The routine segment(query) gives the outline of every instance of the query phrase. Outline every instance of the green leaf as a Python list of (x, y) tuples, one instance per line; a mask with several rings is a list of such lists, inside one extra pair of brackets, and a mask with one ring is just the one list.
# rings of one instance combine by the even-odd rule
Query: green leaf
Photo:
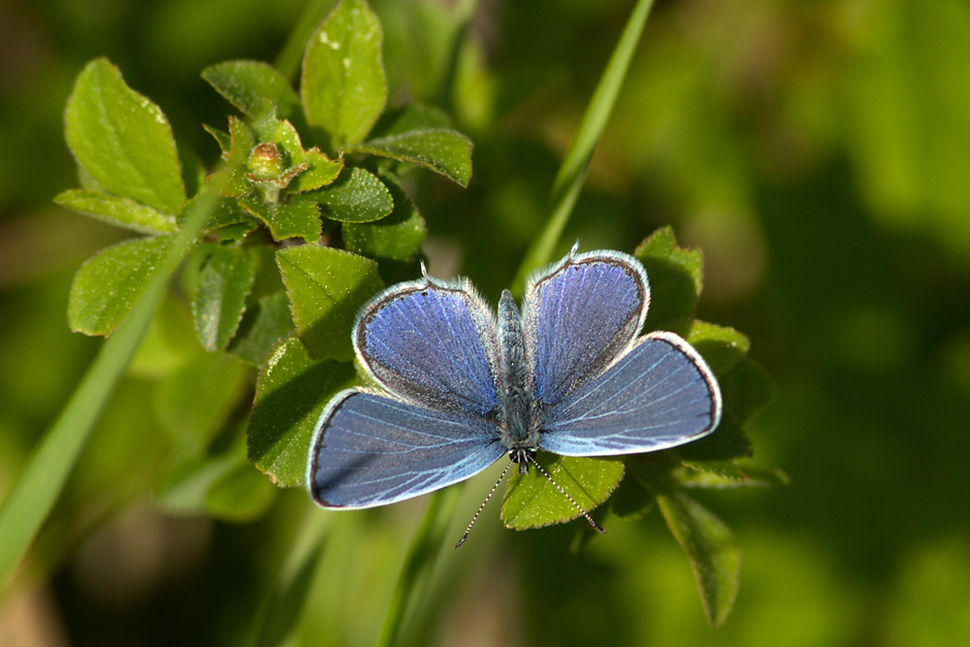
[(202, 128), (212, 135), (220, 147), (221, 153), (228, 153), (232, 147), (232, 139), (230, 134), (203, 123)]
[(376, 262), (338, 249), (306, 245), (278, 250), (276, 256), (291, 305), (291, 312), (301, 339), (312, 358), (333, 358), (346, 361), (352, 360), (351, 331), (358, 311), (372, 296), (384, 287), (378, 275)]
[(339, 175), (344, 166), (342, 154), (335, 160), (331, 159), (314, 147), (306, 152), (301, 161), (309, 167), (297, 176), (289, 186), (289, 191), (296, 192), (304, 192), (320, 188), (333, 182)]
[(418, 211), (416, 206), (391, 173), (382, 173), (381, 178), (390, 192), (393, 202), (393, 209), (390, 215), (376, 222), (366, 223), (345, 223), (341, 229), (346, 247), (350, 251), (372, 258), (406, 261), (414, 257), (423, 242), (427, 232), (424, 219)]
[(329, 219), (344, 222), (370, 222), (382, 219), (391, 214), (394, 204), (388, 188), (374, 174), (359, 167), (348, 167), (338, 180), (327, 186), (316, 191), (295, 196), (295, 199), (319, 202), (324, 208), (324, 215)]
[(762, 469), (750, 467), (742, 467), (733, 461), (712, 461), (710, 462), (685, 462), (686, 469), (679, 470), (676, 474), (677, 481), (684, 486), (707, 489), (721, 489), (741, 487), (766, 487), (790, 484), (790, 480), (784, 472), (778, 469)]
[(247, 384), (247, 368), (236, 359), (220, 353), (201, 353), (156, 386), (154, 401), (156, 416), (162, 427), (172, 439), (180, 453), (198, 455), (203, 453), (239, 401)]
[(255, 400), (247, 431), (249, 459), (275, 483), (283, 488), (303, 484), (312, 431), (325, 405), (336, 392), (350, 386), (354, 382), (355, 372), (352, 363), (331, 360), (313, 361), (297, 338), (290, 338), (279, 346), (261, 370), (257, 383)]
[(342, 0), (327, 17), (308, 41), (303, 62), (301, 93), (309, 125), (322, 129), (330, 138), (330, 147), (334, 149), (359, 142), (366, 136), (383, 110), (387, 95), (387, 85), (382, 60), (382, 30), (377, 17), (363, 0)]
[[(690, 468), (689, 472), (693, 475), (699, 472), (711, 477), (732, 481), (739, 481), (743, 479), (743, 475), (737, 463), (733, 460), (690, 461), (684, 461), (682, 464)], [(685, 483), (691, 479), (680, 479), (680, 482)]]
[(435, 107), (423, 104), (412, 103), (395, 109), (390, 109), (383, 114), (375, 125), (371, 133), (372, 138), (381, 138), (405, 133), (410, 131), (428, 129), (449, 129), (453, 126), (447, 113)]
[(231, 147), (228, 152), (223, 152), (224, 168), (209, 176), (208, 183), (213, 190), (224, 197), (242, 197), (253, 191), (252, 182), (247, 178), (249, 158), (257, 143), (254, 134), (244, 122), (230, 115), (229, 120), (230, 127)]
[(343, 149), (350, 151), (365, 153), (391, 158), (399, 161), (414, 163), (431, 169), (449, 178), (463, 187), (467, 186), (472, 174), (471, 154), (473, 146), (471, 140), (457, 131), (439, 128), (414, 130), (399, 134), (372, 140)]
[[(219, 198), (211, 211), (207, 214), (206, 221), (203, 225), (203, 231), (209, 231), (235, 225), (244, 225), (243, 229), (250, 231), (259, 225), (259, 221), (243, 209), (234, 198)], [(187, 214), (191, 212), (186, 209), (177, 216), (178, 227), (184, 227)], [(199, 198), (198, 196), (191, 199), (190, 204)]]
[(244, 313), (237, 332), (228, 345), (227, 352), (254, 366), (262, 366), (280, 340), (291, 335), (295, 330), (289, 308), (289, 303), (284, 291), (264, 298), (249, 306)]
[(298, 133), (291, 123), (287, 121), (279, 121), (276, 126), (273, 141), (278, 144), (289, 157), (291, 166), (305, 165), (305, 169), (294, 178), (286, 188), (291, 192), (304, 192), (319, 188), (332, 182), (337, 178), (344, 165), (342, 153), (337, 159), (332, 160), (316, 148), (304, 152)]
[(672, 533), (688, 555), (701, 596), (708, 622), (711, 627), (718, 627), (725, 621), (733, 606), (738, 591), (740, 571), (740, 549), (733, 535), (722, 521), (680, 490), (661, 490), (656, 492), (657, 503)]
[(703, 255), (699, 249), (683, 249), (677, 247), (672, 227), (667, 226), (657, 230), (639, 245), (635, 253), (647, 272), (651, 288), (651, 300), (645, 330), (664, 329), (673, 321), (692, 317), (702, 287), (703, 275)]
[(724, 415), (739, 424), (743, 424), (769, 403), (773, 397), (775, 389), (773, 381), (760, 365), (749, 359), (744, 359), (719, 379), (724, 400)]
[[(543, 475), (533, 467), (526, 476), (516, 472), (510, 479), (502, 509), (501, 516), (506, 526), (517, 530), (540, 527), (567, 522), (580, 516), (580, 511)], [(612, 458), (570, 457), (541, 453), (535, 457), (551, 476), (576, 502), (582, 509), (588, 512), (606, 500), (622, 479), (624, 471), (623, 461)]]
[(201, 269), (198, 289), (193, 299), (192, 309), (195, 326), (201, 346), (211, 352), (224, 349), (235, 334), (242, 318), (246, 303), (255, 279), (255, 266), (252, 254), (245, 248), (210, 245)]
[(717, 325), (697, 320), (692, 320), (686, 339), (705, 359), (715, 375), (720, 376), (724, 374), (741, 360), (749, 349), (750, 342), (747, 336), (732, 328)]
[(285, 77), (274, 68), (264, 62), (245, 60), (235, 60), (219, 63), (204, 69), (201, 75), (211, 86), (232, 104), (249, 117), (258, 117), (265, 109), (264, 101), (268, 100), (282, 118), (291, 119), (300, 114), (302, 109), (299, 98)]
[(176, 230), (175, 219), (172, 215), (160, 212), (153, 208), (144, 205), (129, 198), (118, 197), (95, 191), (77, 189), (63, 192), (54, 198), (56, 204), (92, 216), (115, 226), (146, 234), (170, 233)]
[(155, 275), (173, 240), (172, 236), (159, 236), (126, 241), (103, 250), (85, 262), (76, 274), (71, 289), (68, 308), (69, 323), (72, 330), (89, 335), (108, 335), (120, 324), (141, 297)]
[(294, 201), (284, 204), (272, 205), (268, 204), (262, 199), (254, 195), (240, 198), (239, 202), (245, 209), (265, 223), (274, 239), (278, 241), (296, 237), (302, 238), (308, 242), (314, 242), (321, 237), (322, 227), (319, 217), (319, 212), (315, 203), (308, 201)]
[(106, 59), (102, 58), (90, 62), (79, 75), (69, 99), (65, 115), (67, 141), (77, 161), (91, 180), (108, 193), (129, 198), (167, 214), (177, 214), (186, 202), (178, 154), (169, 123), (159, 107), (126, 85), (119, 70)]
[(197, 515), (204, 514), (220, 520), (232, 522), (244, 522), (254, 520), (266, 511), (276, 496), (277, 489), (251, 465), (246, 457), (245, 437), (239, 433), (238, 442), (234, 441), (226, 450), (202, 456), (189, 456), (172, 464), (160, 477), (154, 492), (155, 504), (162, 510), (170, 514)]

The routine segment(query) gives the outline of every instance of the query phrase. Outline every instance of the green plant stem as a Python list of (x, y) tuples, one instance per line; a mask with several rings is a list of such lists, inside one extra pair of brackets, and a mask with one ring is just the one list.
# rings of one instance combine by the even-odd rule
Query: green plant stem
[(653, 0), (639, 0), (634, 8), (567, 152), (554, 181), (551, 193), (552, 210), (544, 229), (531, 246), (513, 282), (513, 292), (520, 294), (523, 290), (526, 278), (531, 271), (548, 263), (568, 221), (585, 178), (586, 169), (611, 113), (653, 4)]
[(459, 497), (460, 488), (452, 487), (432, 493), (421, 523), (413, 538), (393, 592), (381, 633), (376, 643), (376, 647), (390, 647), (396, 644), (406, 611), (413, 606), (412, 602), (418, 598), (428, 581), (438, 553), (442, 548), (443, 539)]
[(195, 210), (183, 231), (179, 234), (156, 275), (131, 313), (104, 344), (60, 415), (48, 430), (30, 456), (22, 473), (14, 483), (0, 507), (0, 588), (5, 586), (52, 509), (110, 397), (126, 370), (165, 293), (169, 278), (192, 247), (202, 223), (215, 204), (216, 195), (204, 194), (190, 208)]

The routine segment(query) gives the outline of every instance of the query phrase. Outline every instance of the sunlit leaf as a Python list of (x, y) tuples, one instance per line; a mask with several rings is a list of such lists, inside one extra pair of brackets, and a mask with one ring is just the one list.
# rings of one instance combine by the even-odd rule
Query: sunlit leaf
[(471, 140), (457, 131), (439, 128), (414, 130), (377, 139), (370, 140), (344, 149), (391, 158), (400, 161), (413, 163), (424, 166), (445, 176), (464, 187), (468, 185), (472, 172), (471, 156), (473, 147)]
[(291, 305), (291, 311), (301, 339), (313, 358), (332, 358), (348, 361), (354, 356), (350, 340), (352, 326), (358, 311), (364, 303), (383, 287), (374, 261), (345, 251), (317, 246), (306, 245), (301, 247), (292, 247), (279, 250), (276, 256)]
[(208, 184), (213, 190), (225, 197), (242, 197), (253, 191), (252, 183), (246, 176), (249, 171), (248, 162), (251, 154), (257, 143), (255, 136), (248, 126), (241, 120), (230, 115), (229, 120), (230, 128), (231, 146), (229, 150), (223, 153), (224, 167), (208, 177)]
[(146, 234), (170, 233), (176, 230), (175, 218), (169, 214), (163, 213), (129, 198), (119, 197), (100, 192), (78, 189), (64, 192), (55, 197), (54, 201), (61, 206), (89, 215), (119, 227)]
[(427, 233), (425, 222), (414, 203), (393, 176), (384, 172), (380, 177), (387, 187), (393, 200), (393, 209), (390, 215), (376, 222), (358, 223), (347, 222), (342, 227), (343, 238), (348, 250), (368, 257), (398, 261), (406, 261), (412, 258), (419, 249)]
[(231, 135), (228, 133), (206, 124), (203, 124), (203, 129), (210, 133), (219, 145), (220, 148), (223, 153), (228, 153), (232, 147), (232, 142)]
[[(259, 221), (240, 206), (237, 200), (230, 198), (220, 198), (209, 213), (203, 226), (203, 230), (208, 231), (240, 224), (245, 231), (250, 231), (259, 225)], [(187, 218), (186, 213), (190, 211), (186, 209), (177, 216), (178, 227), (183, 227)], [(192, 198), (191, 203), (199, 198)]]
[(299, 98), (285, 77), (274, 68), (263, 62), (247, 60), (233, 60), (216, 64), (204, 69), (201, 75), (214, 89), (245, 114), (251, 117), (259, 115), (264, 109), (264, 101), (268, 100), (275, 108), (280, 118), (291, 119), (302, 111)]
[(137, 302), (158, 270), (173, 239), (170, 235), (130, 240), (101, 251), (84, 263), (75, 276), (71, 289), (68, 307), (69, 322), (72, 330), (90, 335), (109, 335), (127, 315)]
[(363, 0), (342, 0), (309, 38), (304, 56), (301, 91), (308, 123), (323, 130), (330, 138), (330, 146), (334, 149), (361, 141), (368, 133), (382, 111), (386, 102), (387, 86), (382, 60), (382, 46), (383, 34), (377, 17)]
[(405, 133), (411, 131), (427, 129), (448, 129), (452, 127), (451, 120), (447, 114), (436, 107), (417, 103), (412, 103), (404, 106), (386, 111), (375, 125), (371, 134), (371, 138), (382, 138)]
[(213, 351), (224, 349), (238, 328), (255, 278), (255, 266), (253, 257), (249, 250), (244, 248), (211, 245), (201, 270), (198, 290), (194, 296), (192, 310), (199, 341), (206, 350)]
[[(549, 479), (532, 466), (526, 476), (516, 472), (510, 479), (501, 511), (502, 520), (507, 527), (519, 530), (566, 522), (581, 516), (581, 511), (563, 495)], [(588, 512), (606, 500), (622, 479), (624, 471), (623, 461), (611, 458), (566, 457), (541, 452), (536, 457), (550, 475), (574, 500), (582, 509)]]
[(342, 222), (370, 222), (382, 219), (390, 214), (394, 205), (390, 192), (377, 176), (359, 167), (348, 167), (335, 182), (319, 190), (297, 196), (301, 200), (312, 200), (321, 204), (327, 218)]
[(320, 238), (322, 227), (319, 217), (319, 212), (315, 203), (308, 201), (293, 201), (283, 204), (271, 205), (253, 194), (239, 199), (240, 204), (254, 216), (258, 218), (266, 224), (273, 238), (278, 241), (298, 237), (308, 242), (313, 242)]
[(92, 180), (107, 193), (128, 198), (170, 215), (177, 214), (186, 202), (179, 159), (171, 129), (165, 116), (158, 106), (126, 85), (119, 70), (105, 58), (90, 62), (79, 75), (69, 99), (65, 115), (67, 141), (78, 163)]
[(281, 121), (276, 124), (273, 139), (288, 156), (291, 166), (301, 165), (305, 166), (305, 170), (301, 171), (286, 187), (288, 191), (295, 192), (309, 191), (331, 183), (338, 177), (344, 165), (343, 156), (339, 156), (335, 159), (331, 159), (316, 148), (304, 151), (298, 134), (293, 125), (286, 121)]

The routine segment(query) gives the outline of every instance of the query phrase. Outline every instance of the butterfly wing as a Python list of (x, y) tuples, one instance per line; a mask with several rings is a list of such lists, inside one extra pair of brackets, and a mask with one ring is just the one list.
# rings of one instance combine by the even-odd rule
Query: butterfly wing
[(546, 411), (541, 426), (539, 447), (558, 454), (573, 456), (611, 455), (653, 451), (681, 445), (706, 435), (716, 428), (721, 416), (721, 394), (713, 373), (695, 349), (677, 335), (665, 332), (654, 332), (640, 339), (638, 344), (602, 374), (578, 389), (567, 399)]
[(524, 302), (523, 323), (526, 351), (534, 370), (533, 394), (540, 406), (554, 406), (583, 384), (594, 378), (633, 343), (645, 320), (649, 299), (649, 286), (646, 274), (639, 262), (631, 256), (611, 251), (596, 251), (577, 255), (574, 251), (557, 264), (529, 281)]
[(498, 430), (490, 423), (445, 411), (437, 411), (367, 391), (350, 389), (337, 394), (322, 413), (311, 442), (306, 481), (311, 498), (325, 508), (364, 508), (384, 505), (421, 495), (471, 477), (495, 462), (504, 452), (498, 441)]
[(498, 403), (495, 377), (499, 361), (498, 341), (490, 310), (467, 281), (441, 282), (426, 276), (419, 280), (393, 286), (377, 296), (362, 309), (354, 328), (353, 340), (357, 356), (370, 375), (387, 390), (402, 398), (434, 409), (482, 417), (495, 410)]

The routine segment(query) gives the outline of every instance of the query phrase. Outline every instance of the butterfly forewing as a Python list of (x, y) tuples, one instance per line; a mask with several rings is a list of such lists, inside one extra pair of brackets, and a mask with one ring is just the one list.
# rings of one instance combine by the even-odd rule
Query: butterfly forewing
[(702, 358), (688, 343), (673, 333), (657, 332), (642, 338), (636, 346), (602, 374), (573, 393), (568, 400), (546, 411), (539, 443), (541, 448), (558, 454), (576, 456), (611, 455), (653, 451), (680, 445), (697, 439), (713, 431), (721, 417), (721, 396), (716, 380)]
[(582, 254), (572, 253), (562, 261), (531, 281), (527, 289), (524, 303), (523, 324), (527, 353), (534, 370), (533, 394), (540, 406), (553, 406), (563, 401), (576, 389), (596, 376), (631, 345), (644, 322), (649, 301), (649, 284), (641, 265), (630, 256), (616, 252), (599, 251)]
[(354, 344), (358, 358), (376, 380), (389, 391), (411, 401), (436, 409), (482, 417), (497, 408), (498, 398), (494, 374), (499, 362), (498, 340), (491, 314), (487, 306), (467, 282), (447, 283), (425, 277), (421, 280), (392, 287), (377, 297), (362, 310), (354, 329)]
[(438, 411), (365, 391), (351, 389), (340, 393), (330, 402), (322, 415), (313, 439), (307, 473), (308, 488), (312, 498), (326, 508), (364, 508), (388, 504), (420, 495), (468, 478), (485, 469), (503, 455), (504, 449), (499, 445), (497, 429), (490, 423), (445, 411)]

